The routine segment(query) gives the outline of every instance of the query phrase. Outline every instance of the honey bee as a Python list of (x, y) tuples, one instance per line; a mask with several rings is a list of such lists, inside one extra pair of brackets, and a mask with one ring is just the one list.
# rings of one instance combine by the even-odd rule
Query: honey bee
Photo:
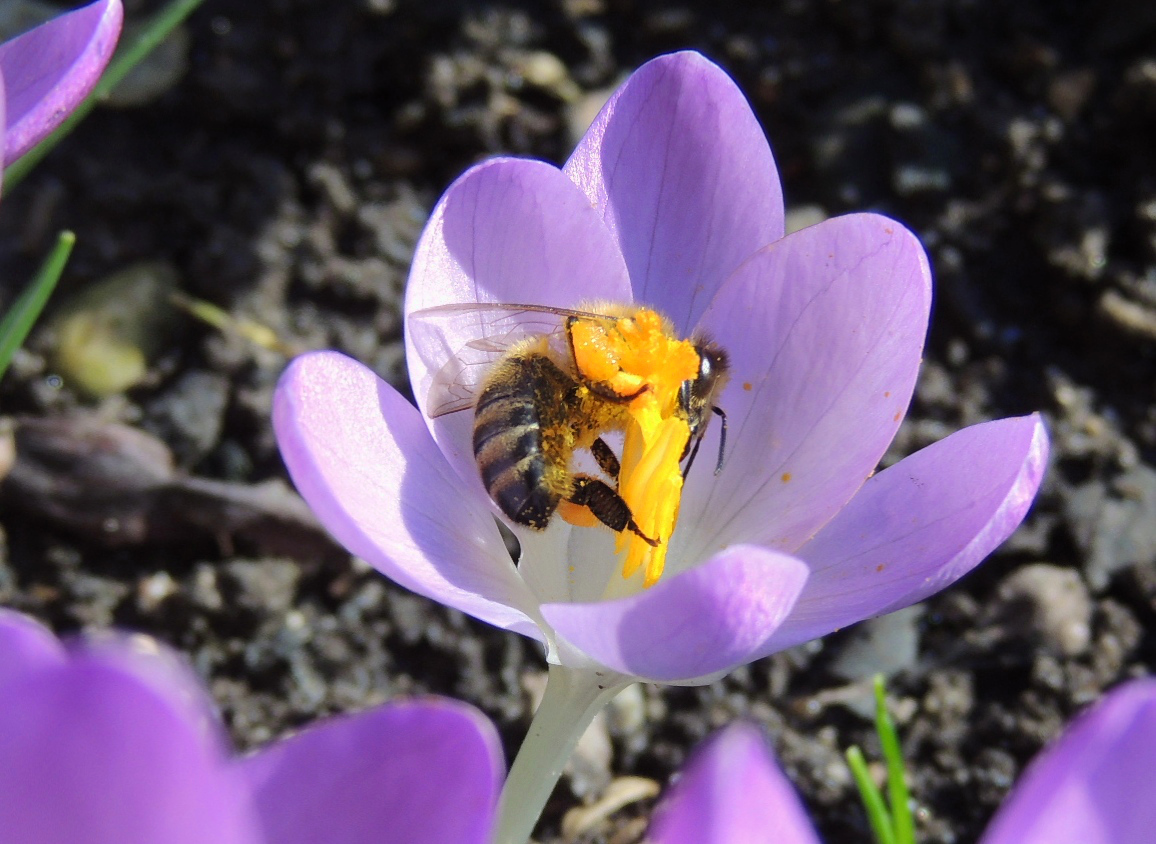
[[(426, 411), (432, 418), (473, 408), (472, 449), (485, 489), (504, 514), (518, 525), (544, 530), (563, 501), (588, 509), (597, 520), (617, 533), (630, 531), (654, 548), (663, 538), (646, 536), (636, 523), (631, 508), (616, 489), (620, 468), (619, 460), (602, 435), (626, 428), (630, 403), (652, 387), (643, 381), (624, 391), (620, 384), (593, 378), (579, 367), (575, 335), (577, 329), (593, 327), (608, 332), (617, 331), (621, 320), (633, 320), (647, 309), (634, 305), (592, 304), (587, 311), (543, 306), (471, 303), (432, 307), (410, 314), (410, 329), (415, 347), (434, 373), (426, 401)], [(722, 468), (726, 434), (726, 415), (715, 403), (730, 376), (727, 353), (707, 337), (695, 334), (689, 341), (697, 358), (697, 373), (678, 385), (675, 414), (685, 422), (690, 434), (679, 458), (684, 478), (694, 461), (712, 414), (722, 418), (716, 475)], [(603, 473), (616, 485), (573, 468), (575, 453), (587, 450)], [(477, 336), (462, 349), (449, 350), (446, 336)], [(671, 340), (679, 340), (669, 320), (648, 310)]]

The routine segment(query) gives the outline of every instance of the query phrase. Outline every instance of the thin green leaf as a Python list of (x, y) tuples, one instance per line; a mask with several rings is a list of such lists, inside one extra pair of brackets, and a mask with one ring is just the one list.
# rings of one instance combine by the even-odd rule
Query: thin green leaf
[(891, 818), (881, 793), (871, 778), (868, 768), (862, 753), (856, 745), (847, 750), (845, 755), (855, 781), (877, 844), (897, 844), (894, 833)]
[(0, 322), (0, 377), (4, 374), (16, 350), (21, 346), (44, 307), (65, 267), (76, 239), (72, 231), (62, 231), (58, 237), (56, 244), (30, 285), (18, 298)]
[(132, 43), (119, 49), (93, 90), (61, 124), (56, 130), (6, 169), (3, 180), (5, 191), (9, 190), (21, 180), (93, 110), (96, 104), (104, 100), (117, 84), (201, 4), (204, 0), (174, 0), (170, 4), (157, 13), (141, 30)]
[(910, 798), (901, 746), (892, 720), (887, 710), (884, 682), (882, 675), (876, 675), (874, 683), (876, 706), (876, 727), (887, 768), (889, 800), (896, 844), (915, 844), (914, 822), (910, 807)]

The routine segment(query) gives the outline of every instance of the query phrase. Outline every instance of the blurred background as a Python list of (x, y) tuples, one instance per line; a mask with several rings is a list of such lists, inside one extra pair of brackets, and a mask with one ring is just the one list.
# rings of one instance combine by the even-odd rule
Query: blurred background
[[(1156, 5), (1143, 1), (791, 0), (752, 3), (607, 0), (489, 3), (442, 0), (207, 0), (174, 37), (0, 204), (0, 303), (26, 282), (63, 227), (77, 232), (78, 244), (48, 313), (0, 386), (0, 603), (32, 613), (62, 632), (115, 625), (148, 631), (184, 650), (210, 686), (239, 748), (259, 744), (324, 714), (357, 709), (403, 694), (434, 692), (471, 700), (497, 721), (513, 756), (546, 671), (536, 646), (405, 592), (331, 545), (290, 491), (268, 423), (272, 388), (290, 355), (313, 348), (341, 348), (406, 392), (400, 302), (414, 243), (437, 196), (470, 163), (501, 152), (562, 162), (611, 90), (644, 60), (673, 49), (697, 49), (728, 70), (748, 97), (777, 155), (793, 229), (848, 211), (875, 209), (905, 222), (926, 244), (937, 280), (931, 332), (914, 404), (886, 463), (977, 421), (1044, 410), (1053, 440), (1052, 465), (1033, 513), (1008, 544), (962, 583), (922, 605), (753, 664), (708, 688), (632, 688), (597, 722), (549, 807), (542, 841), (639, 842), (653, 801), (635, 800), (606, 820), (570, 811), (615, 797), (615, 780), (631, 775), (665, 782), (699, 738), (739, 716), (761, 723), (828, 841), (867, 840), (867, 827), (841, 753), (852, 742), (872, 750), (869, 676), (886, 673), (910, 765), (922, 842), (973, 841), (1027, 760), (1079, 708), (1125, 678), (1152, 673), (1156, 644)], [(45, 4), (4, 0), (0, 38), (32, 25)], [(128, 0), (126, 38), (159, 4)]]

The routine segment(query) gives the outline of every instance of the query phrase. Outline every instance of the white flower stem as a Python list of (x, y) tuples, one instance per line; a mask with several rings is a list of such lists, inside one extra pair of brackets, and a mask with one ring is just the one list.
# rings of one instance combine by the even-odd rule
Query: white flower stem
[(502, 791), (498, 813), (496, 844), (526, 844), (578, 740), (596, 715), (611, 698), (630, 683), (630, 678), (611, 672), (551, 665), (543, 698), (533, 718), (527, 735), (514, 760)]

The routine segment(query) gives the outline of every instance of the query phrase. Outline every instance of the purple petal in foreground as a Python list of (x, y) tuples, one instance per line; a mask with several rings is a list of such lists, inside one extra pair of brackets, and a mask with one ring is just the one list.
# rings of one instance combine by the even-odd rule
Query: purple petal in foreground
[(258, 844), (261, 840), (253, 825), (247, 796), (227, 770), (216, 734), (188, 716), (187, 707), (175, 703), (179, 688), (163, 693), (137, 672), (125, 670), (121, 660), (97, 651), (80, 653), (64, 663), (29, 673), (23, 678), (0, 686), (0, 826), (5, 840), (27, 844), (55, 844), (62, 842), (113, 842), (120, 844), (206, 844)]
[(690, 475), (679, 520), (691, 528), (679, 537), (688, 559), (702, 558), (729, 544), (748, 541), (793, 553), (847, 502), (876, 467), (906, 413), (917, 375), (931, 301), (930, 273), (924, 251), (915, 236), (894, 220), (874, 214), (855, 214), (831, 219), (793, 234), (759, 252), (740, 268), (721, 290), (700, 325), (729, 350), (733, 378), (720, 403), (729, 418), (728, 452), (723, 472), (716, 478)]
[(853, 623), (913, 604), (940, 590), (971, 570), (1012, 533), (1027, 513), (1043, 476), (1048, 452), (1048, 436), (1038, 415), (993, 421), (969, 427), (919, 451), (868, 480), (853, 500), (810, 542), (797, 552), (811, 567), (811, 576), (790, 617), (761, 651), (767, 654), (815, 638)]
[(55, 129), (91, 91), (111, 57), (121, 30), (123, 11), (120, 0), (98, 0), (89, 5), (62, 15), (26, 33), (0, 45), (0, 67), (6, 92), (7, 118), (3, 155), (4, 166), (8, 166)]
[(11, 681), (24, 678), (30, 673), (64, 663), (65, 651), (54, 635), (47, 628), (25, 615), (0, 607), (0, 687)]
[(982, 844), (1146, 844), (1152, 841), (1156, 827), (1156, 800), (1152, 800), (1153, 761), (1156, 757), (1156, 680), (1135, 681), (1115, 690), (1085, 714), (1031, 764), (983, 837)]
[(800, 844), (820, 844), (811, 823), (794, 789), (775, 763), (758, 729), (750, 725), (736, 724), (721, 730), (697, 750), (657, 813), (648, 838), (654, 844)]
[(719, 286), (738, 265), (758, 249), (782, 237), (785, 228), (782, 195), (775, 163), (765, 136), (743, 94), (723, 70), (695, 52), (682, 52), (656, 58), (637, 70), (603, 108), (564, 168), (605, 218), (626, 260), (636, 301), (643, 301), (666, 313), (685, 336), (694, 325)]
[[(0, 70), (0, 130), (6, 126), (6, 115), (7, 111), (5, 91), (5, 84), (2, 67)], [(2, 188), (4, 169), (4, 161), (3, 148), (0, 146), (0, 188)], [(0, 138), (5, 137), (0, 134)], [(4, 143), (1, 139), (0, 143)]]
[(495, 625), (541, 639), (539, 629), (529, 618), (537, 604), (516, 572), (484, 498), (462, 494), (463, 483), (443, 457), (416, 409), (365, 366), (336, 352), (315, 352), (295, 358), (282, 376), (275, 395), (273, 422), (281, 453), (298, 490), (328, 530), (349, 550), (401, 585)]
[(483, 844), (489, 839), (504, 769), (500, 742), (494, 727), (480, 713), (462, 703), (429, 699), (391, 705), (330, 721), (273, 745), (237, 764), (252, 788), (268, 842), (283, 844)]
[(542, 614), (557, 633), (582, 652), (615, 671), (657, 682), (678, 682), (694, 680), (725, 671), (751, 660), (753, 651), (766, 639), (789, 613), (807, 578), (806, 566), (795, 558), (754, 546), (735, 546), (694, 568), (629, 598), (591, 603), (559, 603), (542, 605)]

